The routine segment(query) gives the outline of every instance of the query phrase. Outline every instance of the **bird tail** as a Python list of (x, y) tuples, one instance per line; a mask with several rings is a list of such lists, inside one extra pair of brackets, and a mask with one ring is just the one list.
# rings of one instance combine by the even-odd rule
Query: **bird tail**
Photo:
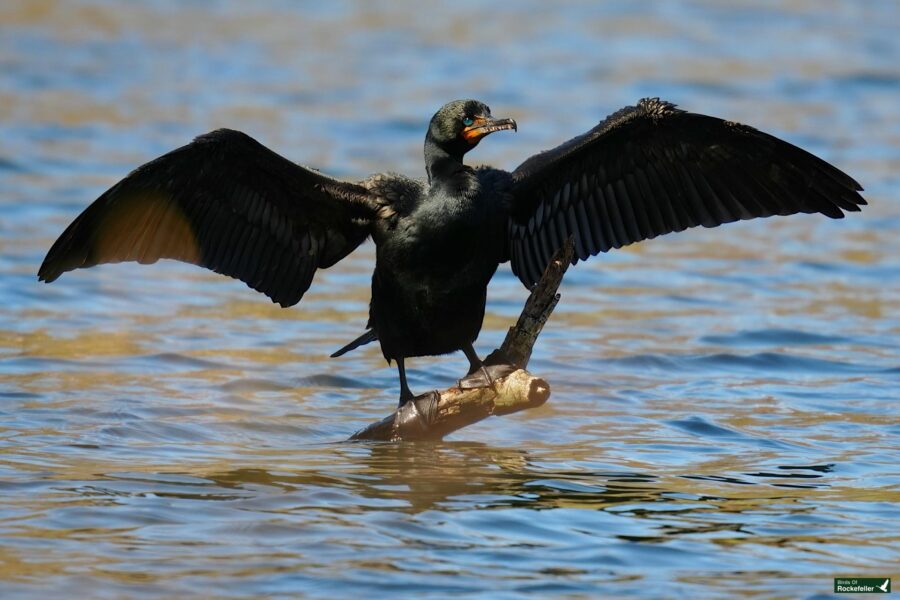
[(357, 338), (334, 353), (330, 355), (333, 358), (338, 357), (361, 346), (372, 342), (378, 340), (378, 336), (374, 329), (370, 329)]

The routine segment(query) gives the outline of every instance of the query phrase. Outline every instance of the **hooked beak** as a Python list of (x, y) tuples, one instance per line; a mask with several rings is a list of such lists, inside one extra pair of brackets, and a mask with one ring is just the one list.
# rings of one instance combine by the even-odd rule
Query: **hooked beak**
[(463, 129), (462, 135), (466, 141), (473, 145), (478, 143), (479, 140), (485, 136), (496, 131), (505, 130), (517, 130), (517, 125), (515, 121), (509, 118), (495, 119), (491, 117), (476, 117), (473, 124)]

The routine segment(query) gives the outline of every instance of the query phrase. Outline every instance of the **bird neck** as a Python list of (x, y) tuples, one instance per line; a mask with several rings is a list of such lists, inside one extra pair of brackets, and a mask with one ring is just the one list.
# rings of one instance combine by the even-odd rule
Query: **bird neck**
[(468, 171), (468, 167), (463, 164), (463, 152), (457, 152), (449, 151), (435, 143), (429, 136), (426, 140), (425, 145), (425, 161), (429, 184), (433, 186), (454, 179), (461, 173)]

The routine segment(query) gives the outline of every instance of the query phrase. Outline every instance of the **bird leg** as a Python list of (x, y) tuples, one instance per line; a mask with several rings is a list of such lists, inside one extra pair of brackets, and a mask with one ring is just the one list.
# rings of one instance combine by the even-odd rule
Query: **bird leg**
[(460, 389), (469, 389), (485, 387), (492, 387), (495, 380), (503, 377), (515, 371), (517, 367), (507, 364), (497, 364), (487, 365), (480, 360), (471, 343), (464, 346), (462, 349), (470, 363), (470, 368), (466, 376), (458, 381)]
[(463, 347), (462, 349), (466, 357), (471, 364), (466, 376), (474, 374), (477, 370), (483, 369), (483, 363), (478, 356), (471, 343)]
[(405, 369), (404, 358), (398, 358), (396, 359), (400, 382), (400, 391), (399, 406), (401, 407), (409, 401), (413, 400), (414, 396), (409, 387), (407, 381)]

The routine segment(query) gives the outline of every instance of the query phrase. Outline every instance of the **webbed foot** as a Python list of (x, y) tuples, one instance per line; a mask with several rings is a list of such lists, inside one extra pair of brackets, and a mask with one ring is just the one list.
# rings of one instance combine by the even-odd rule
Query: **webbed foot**
[(429, 427), (433, 422), (436, 416), (437, 407), (441, 397), (440, 393), (436, 391), (430, 391), (415, 397), (400, 407), (396, 413), (396, 426), (400, 428), (407, 428), (414, 425), (418, 428)]
[(414, 399), (415, 397), (409, 389), (405, 388), (406, 389), (401, 389), (401, 392), (399, 400), (398, 407), (402, 407), (408, 402)]
[(518, 369), (516, 366), (508, 364), (495, 364), (487, 365), (483, 364), (479, 367), (477, 367), (458, 382), (460, 389), (472, 389), (486, 387), (491, 387), (496, 380), (507, 376)]

